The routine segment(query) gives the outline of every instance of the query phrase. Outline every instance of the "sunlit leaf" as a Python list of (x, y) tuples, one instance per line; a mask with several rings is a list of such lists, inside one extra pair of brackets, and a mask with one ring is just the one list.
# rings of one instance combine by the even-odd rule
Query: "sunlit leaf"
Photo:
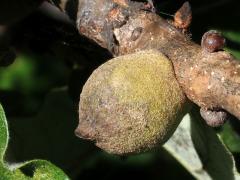
[(226, 148), (213, 129), (207, 126), (200, 117), (198, 111), (191, 112), (191, 118), (189, 114), (185, 117), (174, 134), (170, 139), (164, 146), (166, 150), (170, 152), (192, 175), (198, 179), (219, 179), (224, 180), (239, 179), (240, 177), (236, 170), (234, 161), (232, 156), (230, 152)]

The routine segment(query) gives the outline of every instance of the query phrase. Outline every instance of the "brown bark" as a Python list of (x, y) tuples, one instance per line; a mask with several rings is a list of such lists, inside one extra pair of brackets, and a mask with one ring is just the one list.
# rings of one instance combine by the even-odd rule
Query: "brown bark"
[(95, 41), (101, 46), (108, 49), (113, 55), (117, 56), (145, 49), (157, 49), (166, 55), (172, 61), (177, 79), (188, 98), (201, 107), (207, 109), (224, 109), (235, 116), (240, 120), (240, 63), (233, 58), (228, 52), (220, 51), (211, 53), (203, 50), (200, 45), (193, 42), (183, 30), (175, 27), (172, 22), (165, 20), (149, 10), (147, 4), (125, 0), (79, 0), (79, 5), (77, 22), (77, 26), (80, 33)]

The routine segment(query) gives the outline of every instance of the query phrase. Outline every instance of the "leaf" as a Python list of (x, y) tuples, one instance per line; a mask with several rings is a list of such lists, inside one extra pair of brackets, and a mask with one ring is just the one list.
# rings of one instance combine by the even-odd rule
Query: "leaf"
[[(58, 59), (44, 54), (39, 55), (23, 53), (19, 53), (14, 63), (6, 68), (0, 67), (0, 86), (1, 90), (12, 90), (24, 93), (24, 94), (31, 93), (40, 93), (49, 91), (49, 87), (54, 87), (57, 85), (66, 83), (69, 72), (69, 70), (66, 66), (63, 61), (59, 61), (60, 57)], [(42, 70), (44, 66), (44, 71)]]
[(77, 105), (74, 105), (70, 98), (67, 90), (63, 88), (61, 89), (56, 89), (47, 94), (44, 103), (35, 117), (15, 118), (10, 119), (10, 128), (12, 133), (10, 143), (11, 153), (17, 161), (24, 161), (36, 158), (47, 159), (63, 169), (69, 171), (79, 170), (94, 157), (94, 153), (98, 150), (92, 143), (81, 140), (75, 136), (74, 129), (77, 127), (78, 121)]
[(219, 134), (221, 138), (226, 145), (230, 150), (231, 152), (235, 153), (240, 152), (240, 137), (238, 133), (234, 130), (229, 122), (228, 122), (223, 126), (222, 130)]
[(7, 147), (8, 139), (9, 135), (8, 134), (7, 123), (4, 111), (2, 106), (0, 103), (0, 133), (1, 131), (0, 136), (0, 161), (2, 165), (3, 161), (3, 157), (5, 153)]
[(227, 40), (227, 45), (226, 43), (227, 47), (224, 49), (226, 50), (233, 54), (236, 58), (240, 59), (240, 53), (239, 49), (240, 43), (240, 35), (239, 31), (223, 30), (220, 31), (224, 34), (223, 35)]
[(24, 173), (26, 175), (30, 177), (32, 177), (32, 179), (43, 180), (67, 180), (68, 178), (63, 172), (63, 171), (58, 168), (54, 165), (47, 161), (41, 160), (33, 160), (26, 163), (19, 167), (20, 171)]
[(201, 118), (197, 111), (192, 111), (190, 115), (186, 115), (177, 129), (174, 134), (164, 146), (164, 148), (174, 156), (194, 177), (198, 179), (205, 179), (203, 180), (212, 179), (223, 180), (240, 179), (240, 177), (236, 170), (234, 161), (232, 156), (226, 148), (213, 129), (207, 126)]
[(47, 161), (41, 160), (34, 160), (27, 162), (17, 166), (18, 167), (14, 167), (14, 169), (11, 169), (11, 166), (9, 166), (10, 170), (6, 168), (1, 167), (0, 169), (0, 173), (1, 175), (0, 180), (16, 180), (14, 179), (21, 180), (67, 180), (69, 179), (62, 170), (58, 168), (54, 165)]
[(19, 180), (27, 180), (31, 178), (26, 176), (25, 176), (21, 171), (17, 169), (18, 170), (12, 171), (6, 168), (2, 167), (0, 167), (0, 180), (16, 180), (14, 179)]
[(42, 160), (34, 160), (27, 162), (15, 164), (9, 164), (4, 162), (4, 157), (8, 142), (8, 128), (6, 119), (4, 111), (1, 105), (0, 106), (0, 158), (0, 180), (16, 180), (14, 179), (21, 180), (33, 179), (42, 180), (40, 179), (47, 180), (65, 180), (69, 179), (62, 170), (50, 163), (50, 162)]
[(237, 43), (240, 43), (240, 35), (239, 31), (235, 31), (227, 30), (224, 31), (223, 29), (223, 34), (229, 41), (233, 41)]

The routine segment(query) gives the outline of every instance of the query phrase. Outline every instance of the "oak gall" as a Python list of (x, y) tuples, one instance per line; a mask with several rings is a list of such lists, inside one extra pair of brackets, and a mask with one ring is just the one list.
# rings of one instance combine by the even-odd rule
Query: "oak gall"
[(206, 122), (209, 126), (214, 127), (218, 127), (224, 124), (226, 121), (228, 117), (227, 112), (221, 110), (217, 111), (216, 109), (216, 111), (212, 110), (207, 110), (203, 108), (201, 108), (200, 111), (200, 113), (202, 117)]
[(203, 35), (201, 43), (201, 46), (203, 49), (204, 50), (211, 53), (214, 52), (216, 52), (223, 49), (225, 45), (225, 39), (219, 32), (214, 30), (211, 30), (207, 32)]
[(174, 71), (171, 62), (162, 54), (156, 50), (150, 50), (148, 51), (143, 51), (115, 58), (107, 62), (95, 70), (84, 86), (80, 97), (79, 112), (79, 125), (75, 131), (76, 135), (82, 138), (93, 140), (97, 146), (110, 153), (117, 154), (125, 154), (141, 152), (162, 144), (169, 139), (177, 127), (188, 108), (188, 104), (185, 96), (175, 77)]

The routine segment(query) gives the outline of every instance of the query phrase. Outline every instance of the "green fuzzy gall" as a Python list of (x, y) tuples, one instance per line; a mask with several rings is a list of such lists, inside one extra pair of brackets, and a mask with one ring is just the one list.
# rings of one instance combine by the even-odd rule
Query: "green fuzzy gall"
[(94, 71), (83, 88), (80, 99), (79, 112), (79, 125), (75, 132), (77, 136), (95, 141), (97, 146), (110, 153), (117, 154), (125, 154), (142, 152), (162, 144), (168, 140), (175, 130), (188, 108), (186, 98), (179, 85), (175, 77), (173, 68), (171, 62), (162, 54), (156, 50), (140, 51), (133, 54), (117, 57), (107, 62)]

